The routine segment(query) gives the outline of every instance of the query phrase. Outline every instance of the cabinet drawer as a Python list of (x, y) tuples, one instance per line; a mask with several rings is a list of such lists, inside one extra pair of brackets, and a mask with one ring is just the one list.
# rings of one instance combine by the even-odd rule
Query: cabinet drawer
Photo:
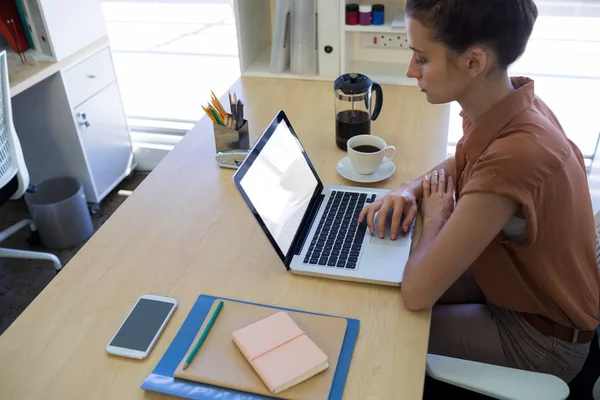
[(107, 48), (65, 71), (63, 74), (68, 96), (71, 103), (74, 107), (78, 105), (108, 85), (115, 80), (114, 71), (109, 49)]

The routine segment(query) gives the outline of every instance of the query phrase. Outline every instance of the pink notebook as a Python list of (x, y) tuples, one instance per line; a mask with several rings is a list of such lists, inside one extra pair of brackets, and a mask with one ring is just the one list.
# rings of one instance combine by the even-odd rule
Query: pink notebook
[(283, 391), (314, 376), (328, 367), (328, 357), (296, 324), (286, 312), (281, 311), (238, 330), (233, 333), (233, 341), (271, 392), (275, 394)]

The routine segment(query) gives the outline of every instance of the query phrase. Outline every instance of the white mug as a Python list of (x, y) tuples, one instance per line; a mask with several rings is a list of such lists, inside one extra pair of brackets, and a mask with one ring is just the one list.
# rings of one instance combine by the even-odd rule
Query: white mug
[[(353, 167), (359, 174), (368, 175), (374, 173), (384, 161), (384, 155), (389, 159), (385, 162), (390, 162), (396, 154), (396, 150), (394, 146), (389, 145), (381, 138), (371, 135), (357, 135), (348, 140), (347, 145), (347, 150), (349, 159)], [(368, 145), (371, 149), (367, 148)]]

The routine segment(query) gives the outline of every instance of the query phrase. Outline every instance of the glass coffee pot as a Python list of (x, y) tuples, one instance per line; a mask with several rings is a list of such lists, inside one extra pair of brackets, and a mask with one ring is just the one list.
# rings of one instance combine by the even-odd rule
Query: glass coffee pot
[[(358, 73), (347, 73), (337, 78), (334, 83), (336, 123), (336, 143), (339, 148), (345, 151), (347, 150), (347, 141), (354, 136), (362, 134), (370, 134), (370, 125), (371, 121), (376, 119), (380, 113), (383, 101), (383, 93), (380, 85), (374, 82), (366, 76)], [(372, 92), (377, 93), (375, 106), (372, 109)]]

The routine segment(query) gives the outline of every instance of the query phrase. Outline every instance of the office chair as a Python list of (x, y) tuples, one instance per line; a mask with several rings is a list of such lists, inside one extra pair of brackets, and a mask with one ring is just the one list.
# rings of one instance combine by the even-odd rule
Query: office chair
[[(0, 56), (0, 207), (10, 199), (18, 199), (23, 195), (29, 186), (29, 175), (25, 164), (21, 146), (15, 131), (12, 118), (11, 102), (6, 51), (1, 51)], [(56, 270), (59, 271), (62, 267), (60, 260), (55, 255), (48, 253), (0, 248), (0, 257), (49, 260), (54, 264)], [(25, 219), (0, 232), (0, 243), (24, 227), (29, 226), (31, 232), (36, 233), (35, 223), (29, 219)]]
[[(457, 398), (482, 399), (495, 398), (499, 399), (512, 400), (522, 399), (533, 400), (595, 399), (600, 400), (600, 326), (590, 346), (590, 352), (581, 371), (568, 385), (557, 377), (551, 375), (486, 364), (477, 362), (429, 354), (427, 355), (426, 368), (427, 375), (435, 380), (463, 389), (437, 386), (429, 389), (433, 397), (438, 397), (432, 392), (443, 392), (446, 396), (449, 391), (454, 391)], [(595, 216), (596, 230), (596, 254), (598, 267), (600, 271), (600, 212)], [(430, 387), (435, 385), (430, 380)]]

